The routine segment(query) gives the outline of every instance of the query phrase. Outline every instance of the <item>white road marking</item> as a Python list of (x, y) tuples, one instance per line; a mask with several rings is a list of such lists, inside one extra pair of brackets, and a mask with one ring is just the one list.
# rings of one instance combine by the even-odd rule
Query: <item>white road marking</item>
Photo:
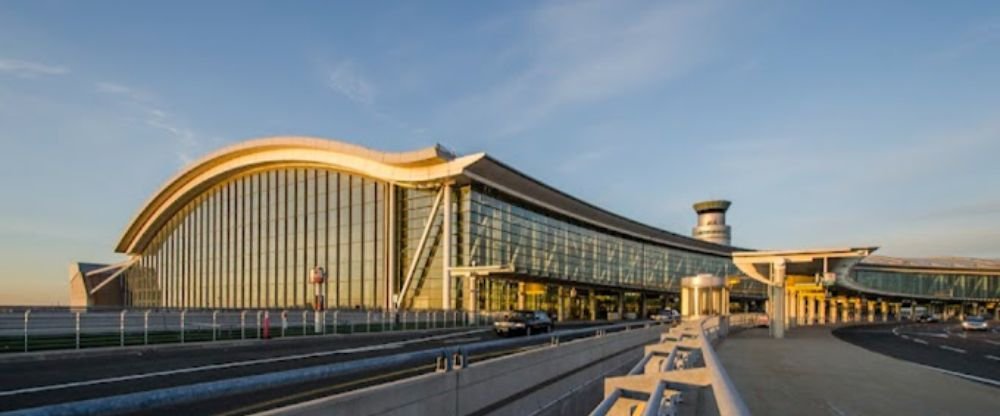
[(958, 353), (962, 353), (962, 354), (966, 353), (966, 350), (953, 347), (945, 345), (940, 345), (939, 348), (951, 351)]
[(833, 412), (840, 416), (846, 416), (846, 413), (845, 413), (828, 401), (826, 401), (827, 404)]
[(983, 341), (991, 344), (1000, 346), (1000, 342), (991, 340), (983, 340)]
[(1000, 357), (995, 356), (991, 355), (985, 355), (986, 358), (991, 360), (1000, 361)]
[(947, 374), (975, 381), (982, 383), (991, 385), (996, 387), (1000, 387), (1000, 381), (983, 377), (976, 376), (972, 375), (949, 370), (944, 369), (937, 367), (925, 365), (907, 361), (906, 363), (916, 366), (925, 368), (941, 372)]
[(909, 336), (905, 335), (901, 335), (900, 337), (905, 340), (910, 340), (911, 338)]
[(388, 348), (398, 348), (408, 344), (444, 339), (486, 331), (485, 329), (481, 329), (464, 332), (438, 335), (393, 343), (320, 352), (267, 358), (210, 365), (153, 372), (99, 379), (25, 388), (16, 390), (0, 391), (0, 397), (10, 396), (102, 384), (172, 375), (248, 366), (343, 354), (347, 354)]
[(923, 333), (913, 334), (916, 335), (927, 336), (932, 337), (943, 338), (945, 339), (949, 338), (949, 335), (940, 333), (925, 333), (927, 332)]
[(923, 339), (915, 338), (911, 340), (915, 341), (914, 342), (926, 345), (929, 343)]

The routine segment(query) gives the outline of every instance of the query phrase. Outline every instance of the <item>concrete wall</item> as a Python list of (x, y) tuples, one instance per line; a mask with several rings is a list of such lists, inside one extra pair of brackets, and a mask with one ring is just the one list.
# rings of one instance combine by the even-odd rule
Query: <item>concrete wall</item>
[[(467, 368), (444, 373), (433, 373), (316, 400), (264, 413), (274, 415), (318, 415), (339, 414), (362, 415), (405, 415), (422, 414), (445, 415), (494, 414), (498, 415), (563, 414), (580, 414), (578, 407), (585, 413), (592, 409), (595, 402), (588, 400), (585, 404), (576, 400), (590, 385), (592, 380), (602, 380), (604, 376), (630, 366), (640, 358), (643, 346), (657, 339), (664, 327), (654, 327), (610, 334), (602, 337), (584, 339), (524, 352), (471, 365)], [(594, 396), (599, 402), (600, 394)]]

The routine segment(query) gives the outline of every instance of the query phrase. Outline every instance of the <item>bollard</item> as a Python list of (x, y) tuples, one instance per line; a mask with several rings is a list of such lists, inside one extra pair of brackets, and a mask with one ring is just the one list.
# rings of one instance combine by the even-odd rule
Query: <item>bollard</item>
[(80, 349), (80, 312), (76, 312), (75, 315), (75, 341), (76, 349)]
[(144, 338), (144, 345), (148, 345), (148, 325), (149, 315), (151, 311), (152, 310), (147, 310), (144, 314), (144, 332), (143, 330)]
[(214, 311), (213, 310), (212, 319), (212, 341), (216, 341), (217, 339), (217, 316), (219, 312), (218, 310)]
[(303, 336), (307, 335), (307, 320), (308, 310), (304, 310), (302, 314), (302, 334)]
[(407, 312), (405, 311), (403, 311), (401, 319), (401, 330), (406, 330), (406, 320)]
[(128, 311), (123, 309), (121, 313), (120, 314), (120, 346), (122, 347), (124, 346), (124, 342), (125, 316), (127, 312)]
[(437, 313), (435, 310), (434, 312), (430, 312), (431, 314), (430, 328), (435, 328), (437, 327), (436, 316), (437, 318)]
[(185, 341), (185, 319), (187, 310), (185, 309), (186, 310), (182, 310), (180, 317), (180, 342), (183, 344)]
[(458, 325), (457, 311), (453, 311), (452, 316), (452, 327), (457, 327)]
[(369, 309), (366, 314), (366, 333), (369, 332), (371, 332), (371, 312)]
[(333, 333), (336, 334), (337, 334), (337, 329), (339, 322), (338, 323), (339, 310), (334, 312), (334, 324), (333, 329), (334, 329)]
[(265, 339), (269, 339), (270, 337), (270, 322), (269, 311), (264, 311), (263, 324), (263, 333), (262, 337)]
[(27, 352), (29, 348), (28, 345), (28, 335), (29, 321), (29, 317), (31, 312), (30, 308), (24, 312), (24, 342), (23, 346), (24, 352)]

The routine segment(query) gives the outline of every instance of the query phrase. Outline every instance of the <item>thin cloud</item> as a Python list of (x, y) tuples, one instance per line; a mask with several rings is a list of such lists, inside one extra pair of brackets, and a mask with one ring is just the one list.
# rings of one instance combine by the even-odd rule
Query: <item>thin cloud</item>
[(686, 73), (703, 59), (702, 47), (711, 33), (709, 22), (715, 15), (715, 6), (704, 2), (666, 4), (654, 3), (644, 7), (626, 8), (615, 2), (591, 1), (548, 4), (534, 12), (525, 21), (525, 38), (521, 43), (529, 46), (519, 52), (526, 57), (527, 63), (523, 69), (507, 80), (482, 92), (461, 99), (447, 109), (446, 115), (451, 121), (458, 117), (473, 125), (493, 124), (499, 136), (511, 135), (532, 127), (557, 112), (573, 106), (597, 102), (641, 89)]
[(135, 109), (139, 113), (139, 117), (145, 125), (164, 132), (176, 142), (176, 155), (180, 164), (185, 165), (193, 161), (192, 154), (200, 148), (202, 141), (198, 133), (180, 121), (177, 116), (161, 108), (156, 95), (146, 90), (114, 82), (97, 82), (96, 87), (99, 92), (122, 99), (124, 104)]
[(361, 70), (354, 63), (349, 61), (345, 61), (336, 66), (335, 68), (329, 71), (327, 78), (327, 84), (332, 90), (354, 102), (366, 106), (372, 106), (375, 102), (376, 88), (366, 77), (361, 74)]
[(22, 78), (32, 78), (40, 76), (52, 76), (65, 74), (69, 72), (68, 68), (61, 66), (57, 66), (35, 62), (9, 59), (0, 59), (0, 72), (9, 73)]

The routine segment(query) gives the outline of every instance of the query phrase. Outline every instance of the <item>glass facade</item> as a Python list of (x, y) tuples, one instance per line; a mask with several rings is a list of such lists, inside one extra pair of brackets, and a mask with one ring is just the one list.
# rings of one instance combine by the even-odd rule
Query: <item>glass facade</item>
[[(732, 277), (740, 274), (728, 257), (693, 253), (611, 233), (517, 202), (486, 186), (475, 184), (452, 188), (447, 199), (438, 188), (403, 188), (363, 176), (315, 168), (291, 168), (251, 172), (216, 185), (190, 201), (160, 228), (134, 264), (124, 272), (124, 304), (131, 307), (198, 308), (313, 308), (315, 287), (308, 281), (311, 268), (324, 267), (329, 277), (320, 288), (327, 308), (382, 308), (390, 304), (390, 293), (399, 293), (408, 276), (411, 280), (400, 306), (409, 309), (434, 309), (443, 307), (444, 238), (451, 241), (451, 266), (514, 266), (517, 276), (550, 282), (528, 297), (549, 303), (559, 296), (557, 285), (606, 290), (627, 290), (633, 298), (637, 292), (678, 292), (680, 277), (703, 273)], [(503, 297), (488, 303), (509, 305), (516, 296), (516, 282), (483, 280), (479, 293), (484, 297)], [(763, 286), (744, 278), (733, 292), (734, 296), (764, 296)], [(452, 308), (463, 308), (464, 280), (456, 278), (452, 281)], [(450, 212), (450, 235), (444, 236), (444, 212)], [(452, 202), (450, 211), (443, 208), (444, 200)]]
[(328, 307), (375, 307), (385, 304), (386, 261), (384, 245), (386, 241), (385, 200), (388, 184), (368, 178), (323, 169), (284, 169), (250, 173), (220, 184), (204, 192), (177, 213), (161, 228), (136, 263), (124, 273), (125, 305), (141, 307), (205, 308), (277, 308), (310, 307), (314, 302), (314, 289), (308, 281), (310, 269), (319, 265), (327, 271), (328, 279), (321, 289)]
[(863, 286), (874, 290), (896, 294), (930, 297), (942, 300), (951, 299), (965, 299), (1000, 300), (1000, 274), (996, 275), (949, 273), (935, 273), (923, 271), (904, 271), (889, 269), (879, 269), (858, 267), (851, 274), (852, 280)]
[[(501, 193), (485, 186), (475, 185), (463, 200), (462, 213), (467, 219), (469, 243), (460, 259), (461, 266), (513, 265), (517, 273), (539, 278), (628, 289), (680, 292), (680, 278), (701, 273), (709, 273), (721, 277), (742, 275), (728, 256), (715, 256), (684, 251), (605, 232), (518, 204)], [(763, 285), (749, 279), (744, 279), (734, 290), (734, 295), (764, 296)]]

